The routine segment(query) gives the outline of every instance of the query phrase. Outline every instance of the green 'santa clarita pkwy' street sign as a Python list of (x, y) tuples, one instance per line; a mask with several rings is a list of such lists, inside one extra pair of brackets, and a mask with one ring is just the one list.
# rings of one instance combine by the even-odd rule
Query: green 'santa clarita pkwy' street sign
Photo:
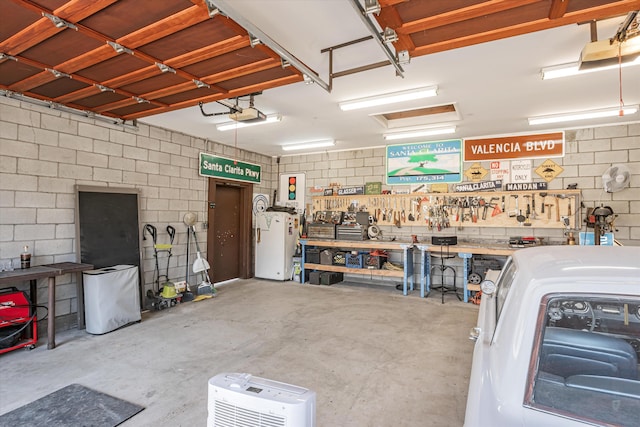
[(261, 166), (249, 163), (234, 160), (204, 153), (200, 153), (200, 161), (199, 174), (203, 176), (213, 177), (253, 183), (261, 183)]

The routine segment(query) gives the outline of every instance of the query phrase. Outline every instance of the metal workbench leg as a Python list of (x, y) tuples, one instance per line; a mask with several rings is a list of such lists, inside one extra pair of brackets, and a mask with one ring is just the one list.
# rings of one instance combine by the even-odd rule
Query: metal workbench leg
[(468, 282), (468, 260), (472, 257), (472, 253), (458, 253), (459, 257), (463, 258), (463, 279), (464, 299), (464, 303), (468, 302), (469, 298), (469, 293), (467, 288)]
[(85, 329), (85, 322), (84, 301), (83, 272), (76, 272), (75, 275), (77, 293), (76, 291), (77, 299), (77, 315), (78, 329)]
[(56, 345), (55, 340), (55, 277), (48, 277), (48, 304), (47, 341), (48, 339), (47, 346), (48, 349), (54, 349)]
[(301, 246), (301, 272), (300, 283), (303, 284), (305, 283), (306, 274), (305, 269), (305, 265), (306, 241), (302, 240), (300, 240)]
[(430, 293), (430, 258), (428, 250), (429, 246), (427, 245), (416, 245), (420, 251), (421, 262), (420, 275), (420, 280), (421, 290), (420, 297), (423, 298)]
[(403, 295), (407, 296), (408, 292), (408, 280), (409, 270), (411, 273), (411, 278), (410, 280), (411, 288), (409, 289), (414, 290), (413, 276), (413, 253), (411, 250), (411, 259), (409, 262), (409, 249), (413, 246), (409, 245), (400, 245), (403, 250), (404, 262), (404, 266), (403, 273), (404, 271), (403, 284)]

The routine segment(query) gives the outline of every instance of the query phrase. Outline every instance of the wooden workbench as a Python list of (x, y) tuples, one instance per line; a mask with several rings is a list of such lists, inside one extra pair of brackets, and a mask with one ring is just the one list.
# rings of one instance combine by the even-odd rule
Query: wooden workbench
[[(407, 295), (408, 291), (414, 289), (413, 243), (409, 242), (369, 240), (357, 241), (335, 240), (323, 240), (301, 239), (302, 248), (301, 277), (301, 281), (304, 282), (305, 274), (305, 269), (339, 272), (345, 273), (386, 277), (395, 277), (403, 279), (403, 294)], [(369, 251), (376, 250), (397, 250), (403, 252), (403, 266), (402, 270), (371, 269), (365, 268), (352, 268), (335, 265), (330, 265), (315, 263), (308, 263), (305, 259), (305, 246), (314, 246), (320, 248), (324, 248), (365, 249)]]
[(509, 256), (519, 249), (511, 247), (507, 244), (480, 244), (465, 242), (450, 246), (431, 245), (419, 243), (415, 245), (421, 252), (421, 273), (420, 275), (421, 297), (425, 297), (430, 291), (430, 252), (439, 253), (442, 251), (456, 254), (463, 259), (463, 298), (464, 302), (468, 302), (470, 291), (468, 281), (468, 263), (473, 255)]

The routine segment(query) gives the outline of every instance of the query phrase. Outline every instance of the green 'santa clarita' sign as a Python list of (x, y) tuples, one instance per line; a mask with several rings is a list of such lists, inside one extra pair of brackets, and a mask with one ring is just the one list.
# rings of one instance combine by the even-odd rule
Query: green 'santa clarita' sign
[(253, 183), (261, 183), (261, 166), (212, 155), (204, 153), (200, 153), (200, 161), (199, 174), (203, 176), (213, 177)]

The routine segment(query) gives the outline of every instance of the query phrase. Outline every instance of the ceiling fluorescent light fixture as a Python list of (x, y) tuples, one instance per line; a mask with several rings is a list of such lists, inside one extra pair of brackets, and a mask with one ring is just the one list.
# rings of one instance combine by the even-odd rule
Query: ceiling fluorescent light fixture
[(573, 76), (614, 69), (618, 69), (619, 67), (626, 68), (626, 67), (640, 65), (640, 55), (635, 60), (621, 63), (620, 65), (616, 64), (592, 68), (580, 69), (580, 63), (576, 62), (554, 66), (543, 68), (541, 70), (541, 76), (543, 80), (547, 80), (557, 78)]
[(437, 86), (428, 86), (430, 87), (425, 87), (390, 93), (358, 99), (341, 102), (339, 103), (339, 107), (344, 111), (359, 109), (395, 103), (420, 99), (436, 96), (438, 88)]
[(549, 124), (572, 121), (584, 120), (601, 118), (632, 115), (638, 112), (638, 105), (631, 105), (633, 106), (616, 107), (594, 110), (551, 115), (528, 118), (529, 125)]
[(270, 114), (272, 115), (267, 115), (265, 120), (252, 122), (241, 122), (234, 121), (221, 123), (216, 125), (216, 129), (219, 131), (224, 131), (253, 126), (271, 123), (279, 122), (282, 120), (282, 116), (279, 114)]
[(440, 127), (418, 128), (410, 129), (412, 130), (407, 129), (400, 131), (389, 133), (383, 134), (383, 138), (386, 140), (393, 140), (414, 138), (421, 137), (440, 135), (449, 134), (455, 133), (456, 126), (442, 126)]
[(329, 147), (335, 145), (335, 140), (331, 139), (329, 140), (309, 141), (309, 142), (286, 144), (282, 145), (282, 149), (285, 151), (300, 150), (304, 149), (317, 148)]

